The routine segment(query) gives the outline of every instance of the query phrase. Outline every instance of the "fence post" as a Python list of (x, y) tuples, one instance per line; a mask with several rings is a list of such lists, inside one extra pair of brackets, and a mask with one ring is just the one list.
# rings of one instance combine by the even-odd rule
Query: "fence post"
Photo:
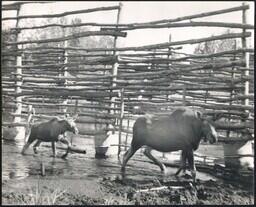
[[(23, 92), (20, 86), (22, 86), (22, 82), (21, 78), (23, 78), (19, 75), (22, 75), (22, 67), (21, 69), (22, 63), (22, 57), (21, 53), (18, 52), (18, 54), (16, 57), (16, 67), (17, 65), (16, 74), (16, 86), (15, 90), (16, 94)], [(21, 122), (21, 116), (20, 116), (22, 112), (22, 98), (21, 96), (17, 96), (16, 99), (16, 109), (15, 113), (14, 122), (15, 123)], [(17, 126), (16, 129), (17, 129), (17, 133), (15, 138), (13, 139), (18, 140), (19, 140), (25, 137), (25, 129), (26, 128)], [(20, 34), (18, 32), (16, 35), (16, 42), (19, 42), (21, 38)], [(19, 8), (17, 10), (17, 17), (19, 17), (20, 13), (21, 6), (19, 6)], [(19, 26), (20, 19), (17, 19), (16, 22), (16, 28), (20, 27)], [(18, 51), (22, 49), (22, 45), (18, 43), (17, 48)]]
[[(116, 78), (118, 71), (118, 60), (117, 58), (112, 68), (112, 75), (114, 76), (112, 80), (113, 81), (112, 83), (112, 87), (115, 87), (116, 85), (115, 81), (117, 80), (117, 76)], [(117, 19), (117, 26), (119, 23), (120, 19), (120, 15), (122, 7), (122, 3), (120, 1), (119, 6), (120, 6), (118, 10)], [(115, 106), (115, 101), (116, 97), (111, 97), (111, 108)], [(117, 38), (119, 37), (115, 36), (114, 39), (114, 43), (113, 48), (115, 49), (117, 47)], [(116, 51), (116, 50), (113, 51), (113, 56), (117, 56), (119, 54)], [(114, 110), (112, 110), (114, 109), (110, 110), (110, 113), (114, 114)], [(118, 28), (118, 27), (119, 26), (115, 27)]]
[[(78, 107), (78, 99), (76, 99), (75, 103), (75, 107), (72, 117), (73, 117), (77, 115)], [(72, 147), (74, 135), (73, 132), (70, 139), (71, 145)]]
[[(240, 142), (223, 144), (224, 148), (225, 167), (229, 167), (234, 169), (234, 170), (238, 171), (242, 168), (252, 167), (254, 164), (253, 154), (252, 146), (251, 141), (244, 141)], [(246, 69), (249, 68), (249, 53), (247, 52), (243, 52), (243, 57), (245, 61), (245, 70), (244, 74), (245, 76), (249, 76), (249, 71)], [(248, 16), (247, 18), (248, 13), (247, 10), (242, 9), (242, 23), (246, 25)], [(249, 95), (249, 81), (245, 81), (245, 87), (244, 94), (245, 96)], [(248, 48), (246, 37), (242, 37), (242, 48)], [(244, 101), (244, 105), (247, 106), (249, 105), (249, 100), (247, 97)], [(250, 155), (241, 157), (240, 156), (236, 157), (234, 157), (238, 155)], [(243, 33), (245, 33), (247, 29), (243, 29)], [(247, 5), (243, 1), (243, 6)], [(246, 110), (244, 111), (248, 112), (250, 111)], [(245, 122), (245, 119), (241, 121)]]
[(124, 112), (124, 88), (122, 88), (121, 91), (121, 98), (120, 96), (121, 100), (121, 109), (120, 116), (119, 131), (119, 140), (118, 153), (118, 157), (119, 157), (121, 150), (121, 141), (122, 131), (122, 127)]
[[(232, 106), (232, 101), (233, 103), (232, 99), (234, 96), (234, 92), (233, 88), (230, 92), (230, 100), (229, 105)], [(232, 80), (232, 82), (235, 77), (234, 70), (235, 72), (235, 67), (232, 67), (231, 80)], [(234, 41), (234, 50), (238, 49), (237, 48), (237, 44), (235, 39)], [(230, 130), (227, 130), (227, 138), (231, 137), (230, 136)], [(229, 118), (228, 119), (230, 123), (231, 120), (231, 114), (229, 114)], [(236, 59), (236, 54), (234, 54), (234, 62)], [(230, 112), (230, 108), (228, 111)]]
[(183, 88), (183, 106), (186, 106), (186, 85), (184, 85)]
[[(118, 58), (117, 58), (112, 68), (112, 73), (113, 77), (112, 82), (113, 80), (112, 85), (112, 87), (116, 87), (116, 85), (115, 81), (117, 80), (118, 66), (119, 66), (118, 62)], [(122, 8), (122, 4), (120, 1), (119, 6), (119, 7), (117, 15), (117, 20), (116, 24), (118, 25), (120, 21), (121, 10)], [(113, 108), (115, 107), (115, 103), (116, 97), (111, 97), (111, 108)], [(115, 49), (117, 47), (117, 38), (119, 37), (115, 36), (114, 39), (114, 43), (113, 48)], [(113, 56), (117, 57), (118, 53), (116, 50), (113, 51)], [(116, 110), (112, 109), (110, 110), (110, 114), (114, 114)], [(118, 155), (119, 157), (120, 149), (120, 145), (118, 148)], [(120, 143), (120, 137), (119, 139), (119, 145)], [(116, 122), (115, 124), (117, 124), (117, 119)], [(118, 27), (119, 26), (115, 27), (118, 28)], [(121, 124), (121, 119), (120, 122)], [(120, 132), (120, 129), (119, 130)]]
[[(68, 45), (68, 41), (66, 39), (64, 42), (64, 53), (63, 51), (64, 56), (64, 60), (63, 75), (65, 77), (67, 77), (68, 72), (67, 71), (68, 55), (67, 49), (66, 49)], [(66, 30), (67, 29), (63, 28), (63, 36), (66, 36)], [(63, 105), (65, 105), (69, 102), (68, 101), (66, 98), (63, 102)], [(64, 107), (63, 110), (63, 111), (66, 115), (67, 111), (67, 107)], [(64, 83), (64, 88), (66, 85), (67, 81), (65, 78)]]
[[(243, 56), (245, 61), (245, 68), (248, 68), (249, 68), (249, 52), (243, 52)], [(248, 11), (247, 10), (243, 10), (242, 13), (242, 22), (243, 24), (247, 24), (248, 15)], [(244, 94), (245, 96), (249, 95), (249, 81), (247, 81), (249, 80), (245, 81), (245, 87)], [(242, 40), (242, 48), (248, 48), (248, 42), (246, 38), (247, 37), (243, 37)], [(249, 104), (249, 100), (247, 97), (244, 102), (244, 105), (248, 106)], [(249, 70), (247, 70), (245, 69), (245, 73), (244, 74), (245, 76), (249, 76)], [(246, 29), (243, 29), (243, 33), (247, 32), (246, 31)], [(247, 3), (243, 2), (243, 6), (247, 5), (245, 4)]]
[[(125, 152), (127, 150), (127, 146), (128, 136), (129, 133), (128, 132), (130, 125), (130, 116), (128, 116), (127, 123), (127, 131), (125, 141)], [(129, 100), (128, 101), (129, 103)]]
[[(167, 60), (168, 58), (167, 69), (170, 70), (170, 65), (169, 58), (172, 57), (171, 47), (168, 48)], [(171, 32), (169, 35), (169, 43), (171, 43), (172, 37)], [(166, 95), (166, 101), (169, 102), (169, 96), (171, 95)], [(162, 153), (162, 158), (166, 158), (166, 154), (164, 153)]]
[[(109, 151), (109, 146), (103, 146), (104, 141), (108, 138), (111, 133), (111, 135), (115, 140), (117, 137), (114, 130), (114, 132), (108, 133), (110, 132), (106, 132), (106, 134), (99, 136), (96, 135), (95, 138), (95, 147), (96, 154), (95, 152), (95, 157), (105, 157), (107, 152), (108, 149)], [(112, 67), (112, 74), (110, 75), (113, 75), (111, 86), (112, 88), (116, 87), (116, 83), (118, 70), (118, 58), (116, 58), (115, 62)], [(110, 100), (110, 105), (111, 109), (108, 110), (108, 113), (113, 114), (115, 113), (115, 103), (116, 97), (111, 97)], [(114, 47), (113, 53), (113, 57), (117, 57), (118, 54), (115, 49), (117, 46), (117, 36), (115, 36), (114, 38), (114, 42), (113, 49)], [(122, 3), (120, 1), (119, 6), (119, 7), (117, 15), (117, 20), (116, 24), (118, 25), (120, 20), (120, 16), (122, 7)], [(108, 130), (109, 126), (110, 124), (106, 124)], [(113, 125), (116, 125), (117, 120), (115, 118), (115, 124)], [(115, 126), (114, 126), (112, 130), (116, 129), (115, 128)], [(116, 29), (118, 29), (118, 26), (116, 26)], [(109, 90), (112, 91), (113, 89)]]

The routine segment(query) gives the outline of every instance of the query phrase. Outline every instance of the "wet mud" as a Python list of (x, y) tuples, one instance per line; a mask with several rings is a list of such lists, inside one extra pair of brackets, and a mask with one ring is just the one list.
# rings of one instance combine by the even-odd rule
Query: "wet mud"
[(207, 180), (209, 181), (202, 181), (198, 178), (196, 185), (193, 185), (189, 179), (190, 176), (185, 176), (178, 181), (175, 181), (174, 179), (167, 181), (162, 181), (157, 179), (141, 182), (135, 181), (131, 179), (123, 180), (118, 179), (113, 182), (105, 181), (103, 182), (104, 184), (110, 192), (119, 196), (122, 195), (126, 199), (128, 204), (145, 205), (170, 205), (174, 204), (193, 205), (197, 204), (208, 205), (241, 204), (246, 205), (254, 203), (254, 199), (253, 192), (248, 189), (244, 189), (244, 187), (219, 181)]
[[(121, 205), (129, 204), (134, 205), (157, 205), (164, 204), (169, 205), (176, 204), (191, 205), (200, 204), (219, 205), (230, 204), (243, 205), (254, 204), (253, 179), (249, 182), (235, 182), (227, 179), (223, 179), (201, 172), (197, 172), (197, 183), (193, 185), (190, 173), (177, 177), (173, 175), (177, 168), (171, 167), (167, 167), (169, 172), (167, 176), (163, 176), (158, 167), (150, 163), (138, 161), (142, 157), (138, 155), (128, 162), (125, 175), (120, 172), (120, 163), (116, 157), (104, 159), (94, 159), (93, 143), (86, 141), (87, 155), (71, 154), (66, 160), (50, 157), (51, 153), (51, 148), (41, 147), (38, 155), (34, 155), (31, 149), (25, 157), (20, 154), (20, 146), (2, 143), (2, 204), (25, 205), (55, 204), (76, 205), (93, 205), (97, 204), (112, 205), (116, 204)], [(45, 175), (41, 176), (41, 166), (43, 162), (45, 170)], [(59, 150), (58, 154), (65, 152)]]

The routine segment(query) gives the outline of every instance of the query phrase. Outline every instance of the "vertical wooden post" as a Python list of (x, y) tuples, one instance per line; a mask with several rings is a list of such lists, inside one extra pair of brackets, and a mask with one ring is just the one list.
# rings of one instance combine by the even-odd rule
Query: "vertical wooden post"
[[(251, 141), (246, 141), (244, 142), (240, 142), (223, 144), (224, 148), (224, 157), (226, 167), (228, 167), (232, 168), (237, 171), (238, 171), (243, 168), (248, 169), (248, 167), (253, 167), (254, 165), (254, 161), (253, 156), (247, 156), (234, 158), (230, 158), (230, 156), (234, 156), (246, 154), (253, 155)], [(248, 67), (249, 69), (249, 53), (247, 52), (243, 52), (243, 57), (245, 62), (245, 70), (244, 75), (248, 76), (250, 71), (246, 70)], [(248, 13), (247, 10), (243, 10), (242, 13), (242, 23), (246, 25), (248, 16), (247, 18)], [(244, 95), (249, 95), (249, 81), (245, 81), (245, 86)], [(242, 48), (248, 48), (246, 37), (242, 37)], [(247, 106), (249, 105), (249, 100), (248, 98), (244, 100), (244, 105)], [(243, 33), (245, 33), (247, 29), (243, 29)], [(241, 120), (244, 122), (247, 120), (243, 119)], [(242, 6), (246, 5), (244, 2)], [(250, 111), (246, 110), (244, 111), (248, 112)]]
[[(14, 122), (15, 123), (21, 122), (21, 116), (20, 116), (22, 112), (22, 98), (21, 96), (17, 96), (16, 99), (16, 109), (15, 113)], [(17, 65), (16, 74), (16, 79), (20, 79), (22, 74), (22, 67), (21, 69), (22, 63), (22, 57), (20, 53), (18, 52), (18, 54), (16, 57), (16, 67)], [(16, 127), (18, 133), (17, 134), (15, 138), (16, 139), (20, 139), (25, 136), (25, 131), (24, 127)], [(20, 86), (22, 85), (22, 81), (20, 80), (16, 80), (16, 86), (15, 90), (16, 94), (23, 92)], [(21, 38), (21, 36), (18, 32), (16, 35), (16, 42), (19, 42)], [(20, 44), (17, 45), (17, 49), (18, 51), (21, 50), (22, 49), (22, 45)], [(20, 13), (21, 5), (17, 10), (17, 17), (19, 17)], [(16, 24), (16, 28), (20, 27), (19, 26), (20, 19), (17, 19)]]
[[(116, 75), (117, 77), (118, 69), (118, 60), (116, 60), (112, 68), (112, 75), (114, 76), (112, 80), (113, 81), (112, 83), (112, 87), (115, 87), (116, 85), (115, 81), (117, 80)], [(120, 1), (119, 6), (117, 17), (117, 21), (116, 24), (119, 24), (120, 19), (120, 15), (122, 7), (122, 3)], [(111, 108), (113, 107), (114, 109), (116, 97), (111, 97)], [(119, 37), (115, 36), (114, 39), (114, 43), (113, 48), (115, 49), (117, 47), (117, 38)], [(119, 53), (115, 50), (113, 52), (113, 56), (117, 56), (118, 54)], [(113, 108), (110, 112), (111, 113), (113, 114), (114, 112)], [(118, 29), (118, 26), (117, 27)]]
[[(209, 90), (206, 90), (205, 94), (204, 95), (204, 102), (207, 103), (207, 101)], [(212, 70), (209, 70), (209, 77), (211, 77), (213, 72)], [(212, 62), (214, 61), (212, 57), (211, 59), (211, 63), (215, 64)], [(206, 45), (205, 43), (206, 48), (209, 48), (207, 43)], [(208, 53), (208, 50), (210, 49), (206, 49), (206, 53)]]
[[(242, 13), (242, 22), (243, 24), (247, 24), (248, 14), (248, 10), (243, 10)], [(249, 68), (249, 52), (244, 52), (243, 55), (245, 62), (245, 68)], [(249, 81), (245, 81), (245, 86), (244, 95), (249, 95)], [(242, 48), (248, 48), (248, 42), (245, 36), (244, 38), (243, 36), (242, 41)], [(244, 105), (249, 105), (249, 100), (248, 98), (244, 100)], [(249, 76), (249, 71), (247, 70), (246, 69), (244, 75), (247, 76)], [(243, 29), (243, 33), (247, 32), (246, 31), (246, 29)], [(244, 3), (243, 1), (243, 6), (246, 5), (245, 1)]]
[[(130, 125), (130, 120), (128, 117), (127, 122), (127, 131), (125, 139), (125, 152), (127, 150), (127, 146), (128, 136), (129, 133), (128, 132)], [(130, 117), (130, 116), (129, 115), (129, 117)]]
[(184, 85), (183, 88), (183, 106), (186, 106), (186, 85)]
[[(106, 128), (109, 132), (106, 132), (106, 134), (99, 136), (96, 135), (95, 138), (95, 148), (96, 154), (95, 152), (95, 157), (105, 157), (108, 149), (106, 151), (106, 146), (103, 146), (104, 141), (108, 138), (111, 133), (111, 135), (115, 134), (115, 131), (110, 133), (110, 127), (114, 128), (113, 129), (117, 128), (115, 127), (117, 124), (117, 119), (115, 119), (115, 123), (113, 127), (112, 126), (112, 124), (106, 124)], [(114, 37), (114, 42), (113, 47), (114, 49), (112, 55), (113, 53), (113, 57), (116, 57), (116, 60), (112, 67), (112, 74), (113, 76), (111, 86), (112, 88), (116, 87), (116, 83), (118, 70), (118, 58), (117, 56), (118, 54), (115, 49), (117, 46), (117, 36)], [(116, 97), (111, 97), (110, 100), (110, 105), (111, 109), (108, 109), (108, 113), (113, 114), (115, 113), (115, 103)], [(118, 29), (118, 25), (120, 20), (120, 16), (122, 7), (122, 3), (120, 1), (119, 6), (119, 7), (117, 15), (117, 20), (116, 25), (117, 23), (116, 29)], [(112, 91), (113, 91), (113, 89), (109, 90)], [(114, 136), (112, 137), (116, 137), (118, 136)]]
[(45, 166), (43, 161), (41, 157), (40, 167), (41, 171), (41, 176), (45, 176)]
[(122, 127), (124, 112), (124, 90), (122, 87), (121, 92), (121, 109), (120, 116), (119, 131), (119, 140), (118, 153), (118, 157), (119, 157), (121, 150), (121, 141), (122, 131)]
[[(78, 99), (76, 99), (75, 104), (75, 108), (72, 116), (74, 117), (77, 113), (78, 109)], [(73, 132), (70, 139), (72, 140), (70, 141), (72, 146), (73, 142), (73, 139), (74, 135)]]
[[(229, 104), (231, 107), (232, 103), (232, 99), (234, 95), (234, 91), (233, 88), (230, 92), (230, 100)], [(234, 72), (235, 68), (236, 67), (232, 67), (232, 71), (231, 76), (232, 81), (234, 80), (235, 76)], [(234, 39), (234, 50), (238, 49), (237, 48), (236, 39)], [(227, 130), (227, 138), (229, 138), (230, 134), (230, 130)], [(231, 114), (229, 114), (229, 123), (231, 120)], [(234, 54), (234, 62), (236, 59), (236, 54)], [(230, 112), (230, 108), (228, 111)]]
[[(117, 58), (113, 66), (112, 71), (113, 78), (112, 87), (116, 87), (116, 85), (115, 81), (117, 80), (118, 66), (119, 66), (118, 62), (118, 58)], [(118, 152), (118, 157), (119, 157), (121, 150), (121, 130), (122, 120), (121, 122), (122, 117), (120, 117), (119, 134), (119, 138), (118, 143), (119, 141)], [(119, 4), (120, 8), (119, 6), (117, 17), (117, 21), (116, 24), (119, 24), (120, 20), (120, 16), (122, 5), (121, 1)], [(116, 108), (115, 107), (115, 103), (116, 97), (111, 97), (111, 108)], [(113, 44), (114, 50), (117, 46), (117, 36), (115, 36), (114, 39), (114, 46)], [(113, 52), (113, 56), (116, 57), (117, 57), (118, 53), (115, 49)], [(116, 112), (114, 111), (116, 110), (112, 109), (110, 113), (113, 114)], [(121, 112), (122, 110), (122, 99), (121, 101)], [(121, 91), (121, 100), (122, 98), (122, 93)], [(114, 124), (117, 124), (117, 120), (116, 118), (116, 123)], [(115, 27), (118, 28), (118, 27), (119, 26)], [(121, 113), (122, 115), (122, 112)]]
[(73, 116), (77, 114), (78, 108), (78, 99), (76, 99), (75, 103), (75, 107), (74, 111)]
[[(117, 80), (117, 76), (116, 78), (118, 71), (118, 58), (117, 58), (112, 68), (112, 75), (114, 76), (112, 80), (112, 87), (115, 87), (116, 85), (115, 81)], [(122, 3), (120, 1), (119, 6), (119, 7), (117, 15), (117, 20), (116, 24), (118, 25), (120, 21), (120, 16), (122, 7)], [(116, 97), (111, 97), (111, 108), (114, 108), (115, 107), (115, 103)], [(115, 36), (114, 39), (114, 43), (113, 48), (115, 49), (117, 47), (117, 38), (119, 37)], [(116, 50), (113, 51), (113, 56), (116, 57), (117, 57), (118, 53)], [(110, 111), (111, 114), (114, 114), (116, 110), (112, 109)], [(118, 27), (119, 26), (115, 27), (118, 28)]]
[[(171, 48), (170, 46), (168, 49), (167, 59), (169, 60), (169, 58), (172, 57)], [(171, 43), (172, 37), (171, 33), (170, 32), (169, 39), (169, 43)], [(166, 95), (166, 101), (169, 102), (169, 96), (171, 95)], [(170, 68), (169, 69), (170, 65), (169, 61), (168, 60), (167, 67), (168, 71)], [(162, 153), (162, 158), (166, 158), (166, 157), (165, 153)]]
[[(169, 58), (172, 57), (171, 47), (168, 48), (168, 52), (167, 59), (169, 60)], [(169, 43), (171, 43), (172, 37), (171, 33), (169, 36)], [(168, 60), (167, 66), (169, 71), (170, 67), (169, 69), (170, 65), (170, 64)], [(166, 100), (169, 101), (169, 96), (171, 95), (166, 95)]]
[[(68, 45), (68, 41), (66, 39), (64, 42), (64, 54), (63, 52), (64, 56), (64, 64), (65, 64), (63, 68), (63, 76), (66, 77), (67, 77), (68, 71), (67, 73), (67, 68), (66, 64), (68, 63), (68, 53), (66, 49)], [(68, 101), (66, 98), (63, 102), (64, 106), (65, 105), (69, 102)], [(66, 115), (67, 112), (67, 110), (66, 106), (63, 110), (63, 111)], [(65, 37), (66, 32), (65, 28), (63, 28), (63, 34)], [(65, 78), (64, 86), (65, 86), (67, 81)]]

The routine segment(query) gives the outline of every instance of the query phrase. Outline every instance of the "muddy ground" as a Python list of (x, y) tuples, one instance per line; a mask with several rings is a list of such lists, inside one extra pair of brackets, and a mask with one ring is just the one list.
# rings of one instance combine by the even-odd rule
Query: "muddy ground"
[[(117, 158), (99, 159), (94, 159), (94, 154), (89, 152), (85, 155), (72, 154), (65, 160), (58, 158), (50, 158), (51, 149), (42, 147), (39, 155), (34, 155), (31, 149), (25, 157), (20, 154), (20, 148), (14, 145), (4, 144), (2, 155), (2, 204), (21, 204), (25, 205), (32, 204), (36, 205), (41, 204), (71, 204), (79, 205), (106, 204), (110, 205), (119, 204), (119, 205), (128, 204), (144, 205), (149, 204), (191, 204), (209, 204), (213, 205), (234, 204), (254, 204), (253, 179), (246, 182), (231, 182), (232, 179), (223, 179), (219, 176), (218, 178), (203, 172), (197, 172), (197, 183), (194, 187), (189, 172), (176, 178), (173, 174), (177, 169), (173, 167), (167, 167), (169, 174), (163, 177), (158, 167), (150, 163), (139, 161), (141, 154), (137, 155), (129, 161), (126, 171), (126, 176), (123, 177), (120, 171), (120, 163)], [(41, 176), (41, 163), (44, 163), (45, 171), (45, 176)]]
[[(111, 205), (114, 204), (131, 204), (142, 205), (150, 204), (154, 205), (167, 204), (208, 204), (212, 205), (233, 204), (244, 204), (242, 205), (254, 204), (254, 198), (252, 190), (246, 189), (242, 186), (237, 184), (232, 184), (219, 181), (208, 180), (206, 181), (197, 180), (196, 186), (191, 185), (189, 181), (189, 176), (181, 177), (180, 181), (170, 180), (150, 179), (141, 181), (134, 179), (120, 179), (122, 177), (114, 176), (112, 177), (104, 177), (97, 180), (96, 182), (88, 179), (59, 179), (57, 178), (53, 180), (47, 178), (29, 179), (23, 180), (16, 183), (12, 181), (2, 183), (3, 192), (2, 197), (2, 204), (74, 204), (78, 205), (107, 204)], [(19, 186), (19, 189), (15, 188), (15, 184)], [(141, 190), (146, 190), (146, 192), (138, 192)]]

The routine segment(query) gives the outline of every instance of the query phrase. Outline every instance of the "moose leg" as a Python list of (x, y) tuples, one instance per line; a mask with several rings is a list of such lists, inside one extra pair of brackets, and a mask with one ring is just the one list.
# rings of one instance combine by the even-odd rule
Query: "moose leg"
[(38, 153), (37, 150), (37, 146), (38, 148), (41, 143), (40, 139), (39, 141), (38, 139), (37, 141), (33, 146), (34, 153), (37, 154)]
[(56, 146), (54, 141), (53, 140), (52, 145), (53, 157), (56, 157)]
[(162, 172), (166, 172), (166, 168), (164, 164), (163, 164), (151, 154), (152, 149), (148, 147), (147, 146), (144, 152), (144, 156), (145, 155), (150, 159), (157, 165), (159, 166)]
[(35, 139), (32, 135), (31, 137), (31, 133), (30, 135), (27, 142), (24, 146), (21, 152), (22, 155), (26, 154), (25, 153), (25, 152), (34, 141), (36, 138)]
[(135, 148), (131, 146), (128, 150), (129, 151), (126, 151), (125, 155), (124, 153), (123, 161), (122, 165), (121, 170), (123, 173), (125, 171), (125, 167), (128, 161), (134, 154), (138, 149)]
[(21, 152), (22, 155), (25, 155), (25, 152), (28, 148), (32, 142), (27, 142), (24, 146)]
[(180, 166), (176, 173), (175, 174), (176, 176), (179, 175), (179, 174), (182, 169), (184, 174), (186, 171), (186, 166), (187, 154), (185, 150), (182, 150), (180, 158)]
[(67, 150), (65, 154), (64, 155), (63, 154), (61, 158), (65, 159), (67, 156), (68, 155), (71, 144), (70, 143), (65, 137), (62, 137), (58, 140), (61, 142), (65, 144), (67, 144)]
[(189, 167), (190, 168), (193, 181), (194, 184), (196, 180), (196, 169), (194, 161), (194, 157), (193, 150), (192, 150), (188, 152), (187, 151), (187, 155)]

